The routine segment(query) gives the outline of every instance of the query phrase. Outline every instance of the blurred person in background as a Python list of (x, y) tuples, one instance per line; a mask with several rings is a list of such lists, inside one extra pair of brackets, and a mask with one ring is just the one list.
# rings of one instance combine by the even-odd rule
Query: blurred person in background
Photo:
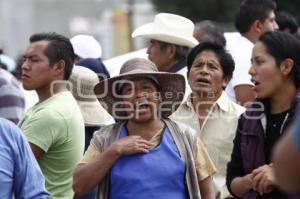
[[(73, 69), (69, 80), (72, 86), (71, 89), (72, 93), (78, 104), (82, 114), (84, 120), (85, 130), (85, 152), (89, 145), (95, 131), (99, 130), (102, 126), (114, 123), (114, 119), (110, 115), (101, 105), (96, 96), (94, 92), (94, 87), (99, 81), (97, 74), (91, 70), (87, 68), (80, 66), (75, 65)], [(83, 196), (79, 196), (75, 194), (74, 199), (94, 199), (95, 195), (94, 191), (91, 192)]]
[(102, 48), (100, 44), (93, 36), (87, 35), (76, 35), (70, 39), (71, 42), (74, 49), (74, 52), (76, 56), (75, 59), (75, 64), (78, 65), (82, 66), (87, 67), (95, 72), (99, 76), (100, 80), (111, 77), (106, 67), (102, 61)]
[(275, 20), (275, 15), (276, 3), (271, 0), (244, 0), (240, 5), (236, 13), (235, 18), (235, 27), (239, 33), (235, 39), (227, 44), (231, 44), (226, 47), (229, 52), (232, 55), (235, 62), (235, 68), (232, 79), (230, 81), (225, 90), (229, 97), (237, 103), (241, 105), (246, 105), (247, 102), (252, 102), (255, 98), (255, 94), (253, 90), (253, 84), (250, 80), (251, 78), (248, 72), (251, 65), (250, 61), (251, 57), (252, 50), (254, 43), (258, 40), (259, 36), (266, 32), (270, 31), (274, 31), (278, 29), (278, 26)]
[[(157, 67), (159, 71), (166, 72), (177, 73), (181, 74), (186, 78), (186, 70), (187, 72), (186, 62), (187, 56), (191, 48), (192, 48), (198, 44), (198, 42), (193, 35), (194, 25), (192, 21), (184, 17), (178, 15), (167, 13), (159, 13), (154, 17), (154, 21), (150, 23), (145, 24), (137, 28), (132, 34), (132, 38), (139, 37), (143, 37), (149, 39), (149, 43), (147, 49), (148, 59), (152, 61)], [(190, 94), (190, 89), (188, 84), (186, 82), (186, 94)]]
[(24, 94), (21, 89), (20, 85), (17, 79), (10, 73), (4, 69), (0, 68), (0, 117), (6, 118), (7, 119), (15, 123), (16, 124), (23, 118), (25, 109), (25, 103)]
[(207, 41), (214, 42), (218, 43), (224, 47), (226, 46), (226, 40), (223, 34), (223, 31), (218, 27), (216, 23), (210, 20), (204, 20), (195, 24), (194, 32), (193, 34), (194, 36), (198, 41), (200, 43), (204, 41)]
[(279, 29), (277, 30), (287, 32), (292, 34), (296, 34), (298, 31), (298, 24), (295, 18), (289, 13), (285, 11), (281, 11), (277, 13), (276, 14), (276, 21), (279, 27)]
[(289, 193), (293, 193), (300, 192), (300, 152), (300, 108), (298, 107), (297, 111), (297, 115), (292, 126), (286, 133), (276, 146), (273, 159), (274, 165), (275, 178), (277, 179), (279, 187), (283, 190)]
[(97, 74), (99, 81), (101, 81), (107, 78), (110, 78), (110, 75), (104, 64), (101, 64), (97, 59), (89, 58), (85, 58), (87, 59), (82, 59), (79, 61), (78, 61), (76, 65), (85, 67), (91, 70)]
[(153, 63), (155, 63), (159, 71), (167, 72), (171, 72), (175, 73), (186, 67), (186, 60), (189, 50), (198, 44), (198, 41), (193, 37), (194, 26), (193, 22), (186, 18), (178, 15), (166, 13), (158, 13), (155, 17), (153, 22), (145, 24), (139, 27), (132, 33), (132, 37), (144, 37), (150, 39), (147, 51), (148, 57)]
[(3, 69), (8, 71), (11, 72), (14, 70), (15, 70), (16, 66), (16, 64), (15, 60), (8, 56), (4, 54), (4, 52), (3, 48), (0, 47), (0, 68), (4, 68)]

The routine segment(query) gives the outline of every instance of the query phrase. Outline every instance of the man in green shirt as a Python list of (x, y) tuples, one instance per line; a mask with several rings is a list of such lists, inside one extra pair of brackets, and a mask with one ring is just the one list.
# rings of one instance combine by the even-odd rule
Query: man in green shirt
[(73, 197), (72, 182), (73, 170), (83, 154), (84, 140), (84, 125), (80, 110), (72, 94), (68, 91), (66, 82), (63, 80), (68, 80), (73, 68), (74, 53), (70, 40), (61, 35), (54, 33), (42, 33), (30, 36), (30, 44), (24, 55), (24, 62), (22, 66), (22, 81), (23, 85), (26, 90), (35, 90), (39, 98), (39, 102), (28, 110), (23, 120), (19, 124), (26, 136), (30, 144), (32, 150), (37, 160), (46, 179), (46, 187), (51, 194), (53, 199), (69, 199)]

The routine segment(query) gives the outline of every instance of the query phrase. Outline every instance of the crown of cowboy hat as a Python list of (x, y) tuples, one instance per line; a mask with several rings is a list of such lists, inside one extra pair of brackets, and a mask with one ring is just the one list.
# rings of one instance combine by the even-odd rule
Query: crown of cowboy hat
[(78, 104), (82, 114), (84, 120), (85, 126), (92, 126), (113, 123), (113, 119), (101, 105), (97, 99), (93, 90), (95, 86), (99, 81), (97, 74), (91, 70), (87, 68), (80, 66), (74, 66), (72, 73), (69, 80), (72, 85), (72, 90), (71, 88), (72, 93)]
[(145, 24), (139, 27), (132, 33), (132, 37), (136, 37), (141, 36), (161, 41), (182, 46), (186, 46), (191, 48), (195, 47), (199, 42), (193, 37), (194, 25), (192, 21), (184, 17), (178, 15), (166, 13), (158, 13), (155, 17), (153, 22)]
[(120, 84), (122, 84), (126, 81), (141, 77), (144, 78), (149, 78), (155, 82), (159, 86), (159, 90), (161, 98), (163, 105), (160, 110), (161, 116), (164, 118), (166, 118), (174, 112), (178, 107), (182, 101), (184, 96), (185, 88), (185, 81), (184, 76), (175, 73), (159, 72), (155, 64), (150, 61), (146, 59), (140, 58), (133, 58), (124, 63), (120, 70), (120, 75), (102, 81), (95, 86), (94, 90), (96, 94), (99, 101), (114, 118), (118, 120), (123, 120), (126, 116), (126, 112), (120, 108), (122, 100), (122, 96), (119, 94)]

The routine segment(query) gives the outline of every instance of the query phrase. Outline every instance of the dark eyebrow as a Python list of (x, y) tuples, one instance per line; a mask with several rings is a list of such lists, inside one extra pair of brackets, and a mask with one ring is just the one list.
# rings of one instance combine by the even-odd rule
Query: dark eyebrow
[[(206, 60), (200, 60), (198, 61), (193, 63), (192, 65), (197, 65), (205, 63), (203, 62), (206, 61)], [(218, 65), (220, 65), (220, 63), (214, 60), (207, 60), (209, 62), (206, 63), (212, 63)]]
[(23, 58), (29, 58), (29, 59), (33, 58), (37, 58), (39, 56), (35, 55), (23, 55)]

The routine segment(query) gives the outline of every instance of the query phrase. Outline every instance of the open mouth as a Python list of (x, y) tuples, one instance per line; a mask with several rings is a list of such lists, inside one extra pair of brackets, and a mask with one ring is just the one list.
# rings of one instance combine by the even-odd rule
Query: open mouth
[(197, 78), (197, 83), (203, 84), (207, 84), (205, 85), (210, 84), (210, 81), (207, 79), (203, 78), (199, 78), (198, 80)]
[(251, 79), (251, 82), (255, 85), (253, 86), (257, 86), (261, 83), (253, 79)]
[(144, 102), (142, 103), (137, 103), (135, 107), (135, 110), (138, 112), (142, 112), (146, 111), (150, 109), (150, 105), (148, 103)]

